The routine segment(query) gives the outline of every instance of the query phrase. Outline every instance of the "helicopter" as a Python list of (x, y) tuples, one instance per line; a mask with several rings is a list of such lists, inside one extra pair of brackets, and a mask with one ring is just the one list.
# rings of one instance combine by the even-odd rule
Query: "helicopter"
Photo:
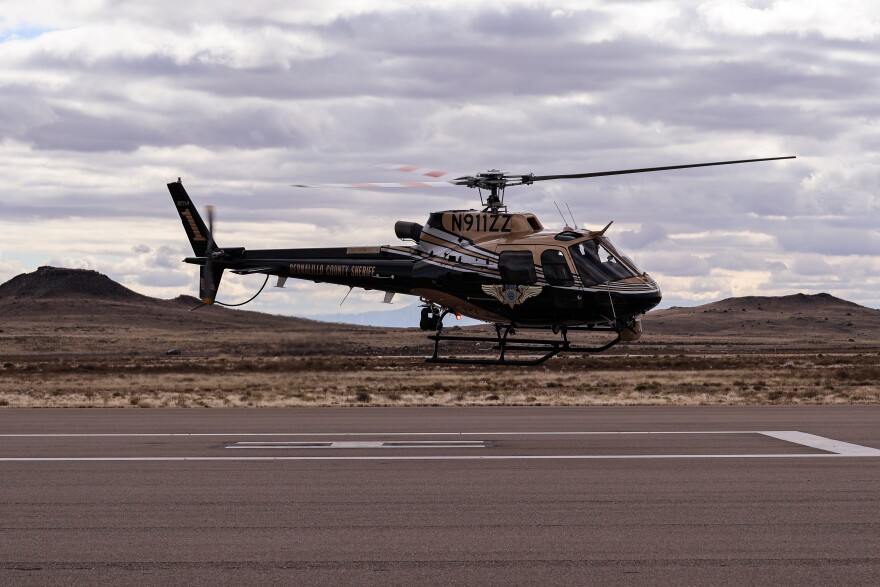
[[(293, 184), (298, 188), (359, 188), (462, 186), (478, 189), (482, 209), (433, 211), (425, 224), (399, 220), (394, 227), (396, 237), (412, 245), (397, 245), (248, 250), (244, 247), (220, 247), (214, 239), (213, 208), (207, 207), (207, 226), (179, 180), (167, 185), (195, 255), (182, 261), (200, 266), (199, 289), (200, 305), (242, 306), (262, 293), (271, 275), (277, 278), (276, 287), (283, 287), (289, 278), (383, 291), (388, 304), (396, 294), (419, 296), (421, 303), (420, 329), (431, 332), (434, 353), (425, 360), (431, 363), (510, 365), (538, 365), (561, 353), (598, 353), (622, 342), (638, 341), (642, 333), (641, 316), (661, 302), (662, 293), (657, 283), (605, 235), (612, 223), (597, 231), (567, 225), (561, 230), (547, 230), (534, 213), (508, 212), (504, 199), (505, 188), (549, 180), (576, 179), (790, 159), (777, 157), (557, 175), (513, 174), (495, 170), (438, 181), (332, 184)], [(215, 300), (225, 269), (240, 275), (263, 274), (267, 277), (259, 291), (246, 302), (228, 305)], [(449, 315), (470, 317), (494, 325), (495, 337), (444, 333), (443, 319)], [(493, 357), (447, 356), (440, 353), (440, 342), (492, 343), (499, 354)], [(574, 342), (568, 334), (581, 331), (608, 333), (610, 340), (595, 347)], [(391, 169), (418, 173), (438, 180), (449, 172), (388, 164)], [(515, 338), (518, 329), (538, 329), (546, 338)]]

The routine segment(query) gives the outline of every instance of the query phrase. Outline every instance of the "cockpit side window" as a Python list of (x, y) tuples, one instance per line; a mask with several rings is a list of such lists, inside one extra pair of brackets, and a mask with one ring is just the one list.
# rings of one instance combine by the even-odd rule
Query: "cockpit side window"
[(572, 286), (574, 281), (564, 255), (562, 251), (557, 249), (547, 249), (541, 255), (541, 262), (545, 278), (550, 286)]
[(583, 282), (586, 286), (633, 277), (635, 273), (618, 259), (615, 255), (595, 239), (572, 245), (569, 250), (573, 261)]

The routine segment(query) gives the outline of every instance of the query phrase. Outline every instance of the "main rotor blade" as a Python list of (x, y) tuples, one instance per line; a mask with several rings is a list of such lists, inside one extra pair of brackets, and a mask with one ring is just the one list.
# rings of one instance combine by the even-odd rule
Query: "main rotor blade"
[(380, 183), (374, 182), (352, 183), (335, 183), (313, 184), (291, 184), (291, 187), (304, 188), (402, 188), (416, 188), (439, 187), (447, 187), (451, 185), (456, 185), (454, 181), (430, 181), (428, 182), (394, 182)]
[(402, 164), (386, 164), (375, 165), (379, 168), (416, 174), (438, 179), (445, 176), (452, 176), (456, 178), (440, 181), (383, 182), (328, 183), (314, 184), (292, 184), (291, 187), (308, 188), (410, 188), (445, 187), (452, 185), (466, 185), (466, 180), (470, 176), (460, 177), (464, 174), (447, 171)]
[(418, 175), (422, 175), (438, 179), (444, 176), (451, 175), (456, 175), (460, 176), (464, 174), (447, 171), (402, 164), (381, 164), (376, 167), (392, 170), (413, 173)]
[(584, 178), (617, 175), (641, 173), (668, 170), (692, 168), (735, 164), (790, 159), (797, 158), (794, 156), (779, 157), (752, 159), (705, 163), (644, 168), (609, 171), (585, 173), (536, 176), (528, 177), (529, 182), (559, 179), (565, 179)]

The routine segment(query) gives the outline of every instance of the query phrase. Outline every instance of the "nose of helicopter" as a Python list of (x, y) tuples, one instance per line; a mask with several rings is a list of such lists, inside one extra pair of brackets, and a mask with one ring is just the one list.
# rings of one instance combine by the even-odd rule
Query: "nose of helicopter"
[(644, 314), (658, 305), (662, 299), (662, 294), (657, 284), (648, 276), (644, 274), (644, 288), (636, 292), (631, 292), (625, 295), (626, 303), (630, 315)]
[(662, 295), (659, 288), (652, 292), (647, 292), (638, 296), (637, 302), (640, 307), (640, 312), (644, 313), (652, 309), (658, 305), (662, 299)]

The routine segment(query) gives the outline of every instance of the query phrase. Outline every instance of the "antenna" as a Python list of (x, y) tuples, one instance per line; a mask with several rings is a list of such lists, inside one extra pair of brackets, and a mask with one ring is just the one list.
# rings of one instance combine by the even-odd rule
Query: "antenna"
[(565, 218), (560, 208), (554, 199), (554, 204), (563, 220), (565, 226), (569, 225), (568, 224), (568, 222)]
[(578, 227), (574, 216), (567, 202), (566, 201), (566, 206), (570, 215), (575, 229), (578, 229)]

